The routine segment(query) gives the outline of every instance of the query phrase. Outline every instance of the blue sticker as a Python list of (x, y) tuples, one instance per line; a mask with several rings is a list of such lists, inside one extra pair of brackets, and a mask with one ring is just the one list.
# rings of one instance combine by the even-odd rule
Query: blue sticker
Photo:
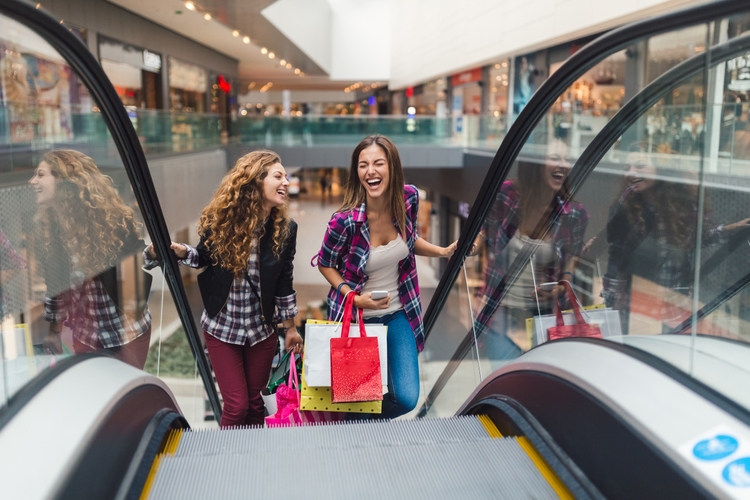
[(723, 470), (722, 475), (727, 482), (733, 486), (740, 487), (750, 487), (750, 457), (744, 457), (728, 464)]
[(718, 460), (727, 457), (736, 451), (738, 447), (738, 442), (734, 437), (726, 435), (718, 435), (712, 438), (700, 441), (693, 447), (693, 453), (698, 459), (710, 461), (711, 460)]

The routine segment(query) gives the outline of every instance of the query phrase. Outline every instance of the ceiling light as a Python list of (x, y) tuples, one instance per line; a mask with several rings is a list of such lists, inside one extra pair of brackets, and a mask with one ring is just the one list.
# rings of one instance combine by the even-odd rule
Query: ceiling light
[(292, 68), (292, 64), (291, 63), (287, 63), (286, 66), (287, 69), (291, 69)]
[(287, 65), (286, 64), (286, 61), (283, 59), (280, 60), (280, 65), (283, 66)]
[(249, 44), (250, 42), (250, 38), (249, 36), (245, 36), (243, 39), (243, 41), (245, 44)]
[(299, 76), (304, 76), (305, 75), (304, 72), (301, 71), (299, 74)]
[(269, 59), (273, 59), (275, 58), (275, 54), (273, 52), (269, 52), (268, 55)]
[(239, 33), (240, 34), (238, 30), (233, 30), (232, 35), (235, 37), (239, 37)]
[(188, 10), (195, 10), (195, 5), (191, 2), (187, 2), (186, 1), (185, 6)]
[(349, 88), (345, 88), (344, 91), (345, 93), (349, 93), (350, 91), (350, 89)]
[(273, 83), (271, 82), (269, 82), (265, 85), (269, 88), (271, 88), (273, 85)]
[(299, 68), (296, 68), (294, 71), (294, 73), (299, 75), (301, 71)]
[(264, 47), (261, 48), (261, 53), (265, 55), (266, 54), (268, 53), (268, 49)]
[(504, 62), (500, 65), (504, 68), (506, 68), (508, 65), (508, 63), (506, 62)]
[(204, 19), (208, 21), (210, 21), (212, 17), (211, 14), (207, 13), (205, 14), (204, 15)]

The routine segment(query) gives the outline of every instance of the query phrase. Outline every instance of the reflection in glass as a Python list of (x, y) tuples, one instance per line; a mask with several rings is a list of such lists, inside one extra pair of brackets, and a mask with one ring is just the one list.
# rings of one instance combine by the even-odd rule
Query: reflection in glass
[(527, 334), (526, 320), (536, 315), (551, 314), (556, 298), (563, 295), (563, 287), (556, 282), (565, 279), (570, 281), (583, 247), (584, 235), (589, 217), (586, 208), (580, 203), (569, 200), (568, 174), (571, 167), (567, 145), (560, 139), (555, 138), (534, 148), (544, 154), (543, 158), (528, 156), (518, 163), (518, 179), (505, 181), (496, 195), (495, 202), (476, 242), (475, 250), (486, 247), (487, 262), (481, 307), (477, 315), (475, 326), (478, 334), (486, 332), (486, 351), (494, 369), (501, 361), (513, 359), (531, 347), (532, 341)]
[(127, 363), (139, 368), (144, 366), (148, 350), (151, 330), (151, 315), (146, 303), (152, 277), (140, 269), (138, 259), (145, 245), (138, 232), (139, 226), (133, 210), (124, 203), (113, 186), (111, 179), (103, 174), (91, 158), (75, 150), (55, 150), (45, 154), (30, 182), (39, 207), (35, 222), (35, 249), (46, 287), (44, 303), (44, 319), (49, 322), (49, 331), (43, 343), (46, 354), (59, 354), (63, 353), (63, 343), (70, 343), (75, 353), (105, 350)]

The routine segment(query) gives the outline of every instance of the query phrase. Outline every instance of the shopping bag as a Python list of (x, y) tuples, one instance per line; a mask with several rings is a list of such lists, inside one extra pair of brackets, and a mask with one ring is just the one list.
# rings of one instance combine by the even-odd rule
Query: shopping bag
[[(363, 402), (333, 403), (331, 392), (331, 387), (312, 387), (307, 384), (304, 366), (303, 367), (301, 381), (301, 405), (300, 405), (303, 422), (315, 417), (308, 417), (308, 412), (317, 413), (323, 412), (366, 413), (382, 413), (382, 400)], [(306, 355), (302, 365), (307, 364), (307, 357)]]
[[(333, 403), (358, 402), (382, 400), (383, 394), (381, 379), (378, 343), (377, 337), (367, 337), (361, 308), (358, 312), (358, 322), (360, 338), (349, 337), (351, 323), (352, 309), (351, 305), (345, 310), (341, 337), (330, 339), (331, 370), (331, 390)], [(353, 305), (353, 294), (348, 302)]]
[(583, 317), (576, 297), (569, 282), (565, 281), (559, 282), (564, 286), (573, 309), (573, 313), (575, 318), (575, 323), (566, 325), (559, 305), (559, 297), (555, 307), (556, 325), (547, 329), (547, 332), (549, 340), (554, 340), (562, 338), (578, 337), (599, 338), (603, 338), (598, 325), (594, 324), (588, 324)]
[[(303, 372), (309, 386), (316, 387), (331, 387), (330, 342), (331, 338), (341, 337), (342, 323), (329, 321), (307, 320), (305, 330), (305, 358)], [(387, 386), (388, 382), (387, 373), (387, 326), (380, 324), (372, 324), (368, 323), (365, 326), (368, 337), (376, 337), (378, 340), (380, 359), (382, 385)], [(350, 337), (359, 337), (359, 330), (350, 332)]]
[(279, 385), (276, 390), (276, 398), (277, 412), (271, 416), (265, 417), (266, 427), (282, 427), (302, 424), (300, 409), (301, 398), (299, 388), (299, 383), (297, 375), (296, 363), (290, 363), (290, 369), (287, 383)]
[[(602, 304), (581, 308), (581, 313), (586, 323), (598, 325), (603, 338), (613, 338), (622, 335), (621, 320), (619, 312)], [(539, 345), (549, 340), (547, 332), (549, 328), (556, 326), (556, 314), (535, 316), (526, 320), (527, 333), (530, 340), (534, 339), (535, 345)], [(562, 312), (563, 316), (564, 324), (569, 325), (575, 323), (575, 316), (572, 310)]]
[(302, 360), (292, 353), (294, 351), (287, 351), (280, 361), (276, 369), (272, 372), (267, 385), (261, 392), (261, 396), (264, 402), (266, 409), (267, 415), (273, 415), (277, 412), (276, 397), (276, 389), (281, 385), (289, 378), (290, 370), (290, 360), (294, 358), (296, 366), (297, 374), (301, 373)]

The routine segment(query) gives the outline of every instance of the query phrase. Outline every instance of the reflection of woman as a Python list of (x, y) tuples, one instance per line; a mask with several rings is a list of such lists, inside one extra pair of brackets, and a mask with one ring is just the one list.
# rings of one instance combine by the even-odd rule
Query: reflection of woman
[[(203, 211), (198, 226), (201, 239), (197, 247), (172, 242), (171, 247), (184, 265), (196, 268), (208, 267), (197, 277), (205, 308), (201, 320), (209, 355), (224, 402), (221, 426), (264, 425), (264, 406), (260, 393), (267, 383), (278, 341), (275, 326), (282, 321), (286, 331), (286, 349), (301, 352), (302, 340), (297, 331), (294, 319), (297, 314), (296, 293), (293, 288), (293, 261), (296, 249), (297, 224), (288, 217), (287, 200), (289, 181), (277, 155), (270, 151), (254, 151), (239, 159), (223, 180), (210, 203)], [(146, 250), (147, 266), (157, 265), (153, 245)]]
[(151, 281), (147, 272), (139, 282), (146, 284), (145, 290), (137, 291), (135, 300), (128, 303), (124, 300), (118, 266), (126, 258), (139, 254), (145, 245), (138, 235), (138, 226), (132, 209), (126, 206), (113, 187), (111, 179), (103, 175), (90, 157), (74, 150), (57, 150), (45, 154), (30, 182), (40, 208), (36, 221), (40, 246), (39, 260), (43, 268), (47, 291), (45, 299), (45, 319), (50, 322), (50, 331), (44, 341), (46, 352), (62, 353), (61, 332), (63, 324), (72, 330), (74, 351), (78, 353), (96, 350), (106, 350), (122, 360), (141, 369), (144, 365), (149, 345), (151, 316), (145, 301)]
[[(487, 266), (485, 275), (484, 304), (476, 319), (475, 326), (478, 334), (487, 331), (487, 348), (490, 359), (510, 359), (518, 356), (529, 346), (524, 333), (526, 319), (541, 314), (549, 313), (557, 297), (563, 294), (564, 288), (558, 284), (542, 284), (571, 279), (582, 250), (584, 233), (589, 219), (587, 209), (579, 203), (568, 200), (567, 176), (570, 168), (567, 146), (561, 141), (554, 140), (547, 146), (544, 163), (519, 162), (517, 180), (504, 182), (497, 195), (493, 208), (476, 242), (475, 249), (484, 244), (487, 249)], [(524, 248), (534, 248), (532, 254), (520, 263), (522, 270), (515, 281), (501, 286), (501, 281)], [(548, 231), (549, 222), (554, 219), (552, 226)]]
[[(627, 157), (628, 170), (624, 179), (623, 193), (611, 208), (607, 228), (607, 241), (609, 245), (607, 271), (603, 279), (603, 296), (608, 306), (624, 311), (630, 310), (631, 284), (633, 275), (640, 276), (678, 294), (662, 304), (659, 319), (667, 330), (684, 320), (691, 307), (689, 298), (694, 278), (695, 261), (695, 245), (698, 215), (698, 190), (696, 185), (678, 178), (671, 182), (657, 178), (657, 169), (651, 161), (650, 155), (644, 152), (632, 152)], [(721, 226), (712, 226), (710, 218), (710, 206), (705, 202), (703, 244), (717, 243), (729, 233), (748, 226), (749, 219)]]
[[(366, 138), (353, 150), (348, 181), (344, 189), (344, 204), (331, 218), (318, 257), (318, 268), (332, 287), (328, 296), (329, 319), (336, 318), (343, 305), (345, 294), (351, 290), (356, 291), (355, 306), (362, 309), (365, 321), (388, 325), (388, 393), (384, 397), (382, 418), (395, 418), (408, 412), (416, 406), (419, 393), (418, 353), (424, 346), (424, 331), (415, 256), (448, 257), (455, 251), (456, 243), (444, 248), (432, 245), (417, 235), (418, 196), (415, 186), (405, 185), (399, 152), (387, 137), (375, 135)], [(387, 291), (390, 295), (378, 300), (372, 298), (372, 291)]]

